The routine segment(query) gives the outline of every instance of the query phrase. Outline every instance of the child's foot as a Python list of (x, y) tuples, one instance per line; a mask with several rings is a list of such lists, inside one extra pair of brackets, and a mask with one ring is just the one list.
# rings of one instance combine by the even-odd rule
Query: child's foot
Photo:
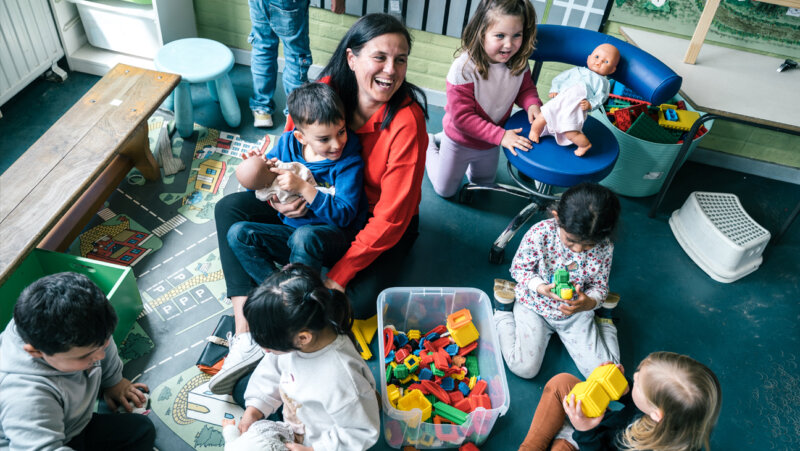
[(511, 281), (500, 279), (494, 279), (494, 291), (493, 289), (494, 297), (493, 305), (496, 311), (513, 311), (513, 307), (515, 302), (515, 294), (514, 290), (516, 283)]
[(531, 130), (529, 134), (529, 139), (535, 143), (539, 143), (540, 137), (546, 124), (545, 118), (541, 115), (535, 119), (531, 125)]
[(209, 380), (209, 390), (215, 394), (230, 394), (239, 378), (244, 375), (258, 364), (264, 354), (263, 350), (253, 341), (249, 332), (234, 336), (228, 333), (229, 351), (219, 372)]
[(254, 127), (261, 128), (269, 128), (273, 127), (273, 122), (272, 115), (263, 111), (253, 110), (254, 122)]
[(591, 148), (591, 144), (587, 145), (589, 146), (581, 146), (577, 147), (574, 153), (577, 156), (582, 156)]

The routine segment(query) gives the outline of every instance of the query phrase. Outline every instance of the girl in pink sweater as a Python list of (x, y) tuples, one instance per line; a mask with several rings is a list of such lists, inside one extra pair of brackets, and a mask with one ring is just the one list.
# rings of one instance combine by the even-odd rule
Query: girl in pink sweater
[(426, 169), (435, 191), (442, 197), (451, 197), (459, 190), (464, 173), (472, 183), (494, 183), (499, 158), (498, 145), (505, 147), (515, 154), (514, 148), (526, 150), (532, 146), (528, 137), (519, 135), (523, 129), (506, 130), (501, 126), (509, 117), (514, 103), (525, 109), (531, 122), (540, 114), (541, 101), (531, 78), (528, 59), (534, 48), (536, 29), (535, 11), (529, 0), (482, 0), (462, 35), (460, 54), (453, 63), (447, 76), (447, 101), (442, 132), (436, 135), (429, 135)]

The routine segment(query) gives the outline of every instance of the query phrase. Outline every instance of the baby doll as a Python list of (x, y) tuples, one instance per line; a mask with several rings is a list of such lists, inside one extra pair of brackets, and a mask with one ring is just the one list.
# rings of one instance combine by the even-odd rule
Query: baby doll
[(261, 420), (254, 422), (244, 434), (241, 434), (234, 420), (226, 419), (222, 421), (223, 429), (223, 436), (225, 440), (224, 451), (286, 451), (285, 443), (290, 443), (294, 442), (294, 435), (291, 427), (288, 423), (265, 420)]
[(572, 143), (578, 146), (574, 153), (578, 156), (584, 155), (591, 146), (590, 140), (581, 131), (588, 112), (600, 106), (609, 95), (609, 80), (605, 77), (615, 71), (620, 57), (618, 49), (610, 44), (601, 44), (588, 56), (586, 67), (575, 67), (561, 73), (553, 79), (549, 96), (552, 100), (541, 107), (541, 114), (536, 117), (531, 127), (530, 139), (538, 144), (540, 136), (553, 135), (560, 146), (568, 145)]
[(266, 160), (258, 156), (254, 156), (246, 159), (236, 167), (236, 177), (242, 187), (253, 190), (258, 200), (267, 201), (272, 194), (276, 195), (280, 203), (289, 203), (299, 198), (298, 194), (281, 189), (275, 182), (278, 174), (271, 171), (273, 167), (290, 171), (298, 175), (313, 185), (317, 185), (310, 170), (305, 166), (298, 162), (283, 162), (275, 160)]

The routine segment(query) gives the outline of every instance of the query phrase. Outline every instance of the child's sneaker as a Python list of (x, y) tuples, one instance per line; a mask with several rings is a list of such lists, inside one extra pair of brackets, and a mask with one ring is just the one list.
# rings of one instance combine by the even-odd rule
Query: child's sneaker
[(272, 115), (263, 111), (253, 110), (254, 122), (254, 127), (261, 128), (269, 128), (273, 127), (273, 122)]
[(234, 336), (230, 332), (228, 335), (229, 351), (219, 372), (209, 380), (209, 390), (215, 394), (230, 394), (239, 378), (245, 374), (259, 363), (264, 354), (263, 350), (252, 340), (251, 334), (248, 332)]
[(493, 305), (496, 311), (513, 311), (513, 307), (515, 302), (515, 294), (514, 290), (516, 283), (511, 281), (500, 279), (494, 279), (494, 290), (493, 288), (494, 298)]
[(606, 299), (601, 307), (607, 309), (613, 309), (617, 306), (621, 296), (617, 293), (609, 292)]

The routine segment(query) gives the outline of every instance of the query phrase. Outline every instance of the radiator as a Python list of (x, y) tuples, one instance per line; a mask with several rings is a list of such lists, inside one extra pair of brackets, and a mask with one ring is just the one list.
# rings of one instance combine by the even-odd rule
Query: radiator
[(0, 105), (2, 105), (36, 78), (50, 68), (66, 76), (55, 64), (64, 54), (47, 0), (0, 0)]

